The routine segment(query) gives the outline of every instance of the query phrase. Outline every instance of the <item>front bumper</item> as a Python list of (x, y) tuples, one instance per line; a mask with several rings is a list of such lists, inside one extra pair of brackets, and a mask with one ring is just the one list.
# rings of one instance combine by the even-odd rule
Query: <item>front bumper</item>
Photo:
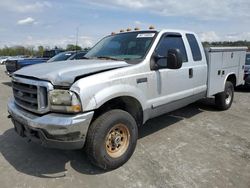
[(79, 149), (84, 146), (85, 140), (87, 134), (88, 128), (92, 119), (94, 112), (89, 112), (81, 114), (73, 115), (67, 114), (51, 113), (40, 116), (29, 112), (23, 109), (16, 105), (13, 99), (8, 102), (8, 110), (15, 127), (16, 132), (22, 137), (26, 137), (30, 140), (40, 144), (46, 147), (56, 148), (61, 149)]

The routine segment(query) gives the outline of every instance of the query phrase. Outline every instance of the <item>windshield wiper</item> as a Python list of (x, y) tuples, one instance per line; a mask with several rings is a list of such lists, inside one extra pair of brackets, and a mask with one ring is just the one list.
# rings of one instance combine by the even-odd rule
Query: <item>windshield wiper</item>
[(99, 57), (95, 57), (99, 59), (103, 59), (116, 60), (120, 60), (112, 57), (106, 56), (97, 56)]

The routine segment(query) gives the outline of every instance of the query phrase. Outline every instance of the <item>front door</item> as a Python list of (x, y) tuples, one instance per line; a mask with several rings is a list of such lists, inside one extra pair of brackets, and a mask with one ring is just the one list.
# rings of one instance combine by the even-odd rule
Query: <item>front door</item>
[[(180, 34), (165, 34), (161, 39), (158, 44), (155, 50), (155, 54), (162, 56), (167, 56), (168, 49), (179, 49), (181, 52), (183, 61), (183, 65), (180, 69), (174, 70), (166, 69), (161, 69), (154, 71), (152, 71), (155, 77), (155, 86), (156, 84), (155, 92), (155, 96), (152, 102), (151, 100), (152, 108), (155, 109), (159, 115), (158, 109), (164, 113), (178, 108), (185, 104), (184, 103), (188, 101), (190, 97), (194, 96), (194, 89), (193, 68), (193, 63), (188, 61), (188, 57), (182, 37)], [(162, 59), (158, 60), (158, 64), (165, 64), (166, 59)]]

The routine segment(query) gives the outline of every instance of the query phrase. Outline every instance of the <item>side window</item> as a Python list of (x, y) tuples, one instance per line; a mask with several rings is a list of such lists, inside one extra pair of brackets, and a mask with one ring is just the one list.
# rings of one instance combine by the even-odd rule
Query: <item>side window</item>
[[(169, 49), (179, 49), (182, 55), (183, 62), (187, 62), (188, 60), (186, 50), (181, 36), (173, 35), (167, 35), (166, 37), (162, 38), (158, 45), (156, 49), (156, 53), (160, 55), (161, 56), (167, 56), (167, 53)], [(161, 62), (162, 61), (166, 61), (162, 59), (163, 60), (159, 60), (160, 62), (157, 63), (162, 64), (164, 64), (164, 62)]]
[(195, 61), (201, 61), (202, 59), (200, 48), (196, 39), (194, 35), (192, 34), (186, 34), (187, 39), (189, 43), (192, 53), (193, 59)]

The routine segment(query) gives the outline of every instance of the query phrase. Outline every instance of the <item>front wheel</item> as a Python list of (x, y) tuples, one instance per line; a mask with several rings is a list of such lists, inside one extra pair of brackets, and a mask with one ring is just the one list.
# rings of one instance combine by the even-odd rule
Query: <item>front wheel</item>
[(91, 162), (95, 165), (103, 169), (114, 169), (119, 167), (126, 163), (132, 155), (135, 149), (137, 141), (138, 136), (138, 132), (137, 125), (134, 119), (128, 112), (121, 110), (112, 110), (105, 113), (96, 119), (91, 125), (88, 131), (86, 143), (86, 152)]
[(227, 81), (225, 85), (225, 89), (224, 92), (220, 93), (215, 96), (215, 103), (218, 109), (222, 110), (226, 110), (230, 108), (232, 104), (234, 97), (234, 87), (232, 83), (232, 82)]

